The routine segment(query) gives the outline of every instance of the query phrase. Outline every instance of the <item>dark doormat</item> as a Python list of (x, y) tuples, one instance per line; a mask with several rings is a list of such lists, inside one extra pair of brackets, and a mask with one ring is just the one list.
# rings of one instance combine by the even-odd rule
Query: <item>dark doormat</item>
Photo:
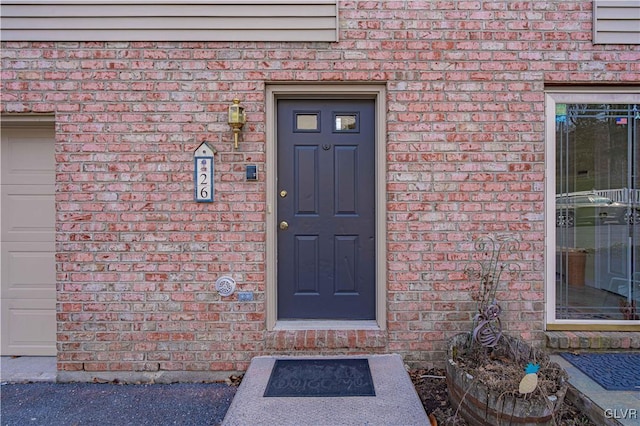
[(376, 396), (368, 361), (367, 359), (277, 359), (275, 363), (265, 390), (264, 397), (340, 397), (363, 396)]
[(634, 391), (640, 390), (640, 353), (620, 352), (622, 353), (584, 353), (580, 354), (566, 353), (560, 353), (560, 355), (597, 383), (607, 390)]

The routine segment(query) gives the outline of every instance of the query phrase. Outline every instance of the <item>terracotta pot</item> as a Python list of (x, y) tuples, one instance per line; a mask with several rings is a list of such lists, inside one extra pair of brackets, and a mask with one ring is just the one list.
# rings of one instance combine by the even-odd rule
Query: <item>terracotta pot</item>
[[(462, 370), (455, 360), (464, 355), (470, 348), (471, 336), (468, 332), (454, 336), (449, 343), (446, 372), (449, 397), (453, 407), (469, 424), (478, 425), (498, 426), (505, 425), (554, 425), (553, 417), (562, 405), (568, 385), (566, 380), (562, 380), (559, 390), (553, 395), (548, 396), (547, 401), (530, 398), (526, 399), (514, 395), (498, 393), (477, 380), (470, 374)], [(543, 359), (542, 351), (532, 348), (524, 342), (508, 336), (502, 336), (506, 339), (512, 339), (518, 349), (518, 356), (527, 361), (532, 360), (535, 351), (535, 359)]]

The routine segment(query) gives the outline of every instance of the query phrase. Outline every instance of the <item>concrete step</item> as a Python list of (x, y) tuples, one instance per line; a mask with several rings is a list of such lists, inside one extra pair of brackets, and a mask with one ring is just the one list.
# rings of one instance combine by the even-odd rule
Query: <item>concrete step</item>
[[(396, 354), (391, 355), (312, 357), (275, 357), (271, 356), (257, 357), (253, 359), (232, 402), (223, 422), (223, 426), (269, 425), (292, 426), (383, 425), (429, 425), (429, 420), (407, 372), (400, 356)], [(263, 397), (272, 369), (277, 359), (306, 359), (317, 359), (364, 358), (368, 359), (375, 390), (376, 397)]]

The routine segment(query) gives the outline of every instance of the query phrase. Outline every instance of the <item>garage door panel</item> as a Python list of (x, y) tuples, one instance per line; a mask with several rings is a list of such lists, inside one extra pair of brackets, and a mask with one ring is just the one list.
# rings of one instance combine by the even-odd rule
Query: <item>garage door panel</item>
[(2, 124), (0, 151), (0, 203), (1, 207), (0, 226), (1, 265), (0, 270), (0, 345), (1, 355), (56, 355), (56, 347), (55, 198), (55, 132), (52, 124), (22, 122)]
[(55, 233), (55, 201), (53, 185), (2, 185), (2, 241), (53, 241)]
[(55, 260), (54, 243), (10, 243), (3, 243), (2, 276), (2, 298), (26, 298), (55, 300)]
[(55, 171), (55, 163), (53, 133), (53, 128), (2, 128), (2, 184), (18, 184), (22, 185), (33, 184), (52, 184)]
[(56, 325), (56, 317), (55, 302), (50, 300), (42, 300), (38, 301), (18, 299), (10, 300), (2, 299), (3, 322), (2, 327), (2, 355), (21, 355), (25, 354), (47, 356), (56, 355), (55, 345)]

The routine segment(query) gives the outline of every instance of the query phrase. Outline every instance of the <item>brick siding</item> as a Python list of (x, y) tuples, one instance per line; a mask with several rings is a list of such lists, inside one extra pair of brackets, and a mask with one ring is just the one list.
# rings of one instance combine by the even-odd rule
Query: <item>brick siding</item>
[[(327, 353), (397, 352), (411, 365), (443, 365), (446, 339), (469, 328), (475, 305), (463, 271), (473, 249), (472, 237), (489, 233), (510, 233), (522, 241), (522, 276), (499, 291), (506, 329), (542, 345), (544, 341), (544, 88), (553, 84), (640, 84), (640, 46), (591, 44), (593, 1), (344, 1), (339, 2), (340, 36), (339, 43), (33, 42), (2, 42), (2, 113), (56, 114), (56, 239), (58, 348), (59, 370), (69, 372), (245, 371), (252, 357), (272, 353)], [(256, 164), (265, 171), (265, 87), (269, 82), (379, 82), (387, 85), (386, 139), (387, 225), (387, 253), (387, 331), (267, 331), (265, 326), (266, 210), (266, 174), (260, 173), (258, 182), (245, 182), (244, 164)], [(216, 148), (215, 203), (201, 204), (193, 202), (193, 150), (205, 140)], [(239, 151), (232, 150), (232, 134), (226, 121), (227, 107), (237, 95), (249, 114)], [(222, 274), (232, 274), (242, 291), (255, 292), (255, 301), (238, 302), (236, 296), (221, 299), (212, 284)]]
[(621, 350), (640, 349), (640, 332), (606, 332), (554, 331), (552, 332), (546, 332), (546, 346), (551, 350), (557, 351), (576, 350), (587, 350), (594, 351), (601, 350), (605, 351), (616, 350)]

